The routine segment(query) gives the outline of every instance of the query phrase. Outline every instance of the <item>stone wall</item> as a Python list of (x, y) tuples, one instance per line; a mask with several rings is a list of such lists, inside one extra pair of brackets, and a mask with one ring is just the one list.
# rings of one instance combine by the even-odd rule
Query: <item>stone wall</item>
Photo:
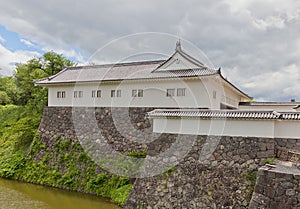
[(249, 209), (259, 209), (257, 208), (266, 209), (295, 209), (300, 208), (300, 189), (299, 185), (300, 175), (300, 170), (297, 168), (292, 166), (291, 163), (277, 162), (276, 165), (266, 166), (260, 168), (258, 172), (258, 176), (253, 196), (250, 204)]
[(265, 164), (265, 160), (280, 154), (284, 148), (292, 149), (299, 146), (300, 140), (278, 139), (248, 137), (210, 136), (200, 136), (165, 134), (157, 134), (152, 132), (152, 123), (147, 117), (147, 113), (153, 108), (102, 108), (46, 107), (39, 129), (42, 136), (42, 141), (46, 143), (50, 150), (58, 137), (64, 139), (69, 138), (75, 140), (91, 139), (96, 140), (101, 136), (112, 149), (121, 153), (140, 152), (147, 151), (147, 159), (157, 159), (147, 168), (155, 171), (165, 164), (177, 162), (176, 166), (166, 167), (161, 175), (151, 175), (139, 178), (135, 182), (134, 187), (124, 208), (222, 208), (248, 208), (255, 182), (258, 168)]
[(195, 141), (193, 148), (183, 161), (171, 171), (167, 171), (161, 175), (137, 180), (130, 196), (124, 208), (193, 208), (246, 208), (248, 207), (255, 181), (255, 174), (258, 167), (264, 164), (266, 159), (274, 156), (274, 140), (270, 139), (249, 138), (235, 137), (221, 137), (217, 148), (207, 160), (201, 161), (201, 157), (202, 149), (206, 141), (213, 140), (214, 137), (198, 136)]
[[(47, 142), (48, 146), (51, 146), (58, 136), (64, 139), (67, 138), (75, 139), (82, 138), (96, 138), (100, 135), (104, 137), (108, 144), (110, 144), (114, 150), (124, 153), (131, 152), (138, 152), (146, 150), (149, 155), (155, 155), (166, 150), (175, 139), (177, 135), (163, 134), (156, 134), (152, 132), (152, 122), (147, 117), (147, 112), (154, 110), (151, 108), (119, 108), (101, 107), (97, 108), (63, 107), (45, 107), (43, 116), (39, 128), (39, 132), (42, 136), (43, 141)], [(97, 126), (93, 129), (89, 127)]]

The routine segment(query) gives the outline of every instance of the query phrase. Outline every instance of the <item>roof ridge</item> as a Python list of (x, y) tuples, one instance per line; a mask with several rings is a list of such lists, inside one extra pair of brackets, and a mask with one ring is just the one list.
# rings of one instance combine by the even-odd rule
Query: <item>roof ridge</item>
[(148, 60), (150, 61), (144, 60), (146, 61), (139, 61), (127, 62), (121, 63), (123, 62), (117, 63), (109, 63), (105, 64), (89, 65), (78, 66), (74, 66), (66, 67), (69, 69), (79, 69), (92, 68), (107, 67), (111, 67), (128, 66), (133, 65), (150, 64), (157, 64), (161, 62), (163, 62), (166, 60)]
[[(217, 70), (209, 68), (210, 67), (202, 66), (204, 67), (192, 68), (188, 68), (169, 70), (166, 72), (177, 72), (182, 71), (180, 72), (185, 71), (194, 71), (205, 70), (213, 72), (215, 74), (219, 73), (218, 72)], [(164, 73), (167, 71), (152, 71), (152, 73)]]

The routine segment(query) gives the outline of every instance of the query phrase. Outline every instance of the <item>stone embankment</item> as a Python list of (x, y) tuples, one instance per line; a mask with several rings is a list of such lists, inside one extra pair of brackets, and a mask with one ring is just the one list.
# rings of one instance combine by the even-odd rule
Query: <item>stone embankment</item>
[[(133, 189), (124, 207), (129, 209), (140, 208), (248, 208), (256, 182), (255, 194), (261, 194), (269, 198), (269, 202), (277, 201), (277, 195), (285, 195), (291, 197), (288, 201), (295, 203), (298, 190), (294, 186), (298, 177), (293, 176), (291, 182), (285, 184), (286, 190), (277, 192), (271, 197), (273, 193), (269, 194), (262, 193), (262, 187), (271, 188), (271, 178), (266, 185), (259, 186), (262, 178), (270, 176), (261, 169), (258, 174), (259, 178), (256, 183), (257, 170), (264, 165), (267, 158), (285, 157), (289, 155), (289, 150), (295, 149), (300, 146), (300, 139), (280, 139), (268, 138), (217, 136), (202, 136), (167, 134), (157, 134), (152, 132), (152, 123), (147, 117), (147, 112), (151, 111), (151, 108), (92, 108), (46, 107), (39, 130), (42, 135), (42, 140), (47, 141), (47, 145), (51, 147), (59, 137), (63, 139), (96, 140), (101, 136), (105, 143), (99, 143), (100, 147), (105, 144), (114, 150), (122, 154), (148, 152), (145, 160), (156, 159), (151, 171), (147, 177), (146, 171), (142, 177), (135, 180)], [(158, 175), (150, 175), (158, 172), (162, 165), (170, 163), (174, 166), (165, 167)], [(286, 174), (275, 181), (283, 181), (292, 175)], [(259, 202), (255, 195), (251, 204)], [(269, 175), (276, 177), (277, 173)], [(278, 185), (275, 189), (282, 187)]]

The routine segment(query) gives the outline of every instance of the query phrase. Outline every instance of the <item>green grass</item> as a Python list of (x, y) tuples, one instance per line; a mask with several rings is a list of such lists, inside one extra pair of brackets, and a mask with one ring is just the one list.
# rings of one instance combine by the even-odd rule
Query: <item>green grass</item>
[(245, 181), (246, 185), (246, 192), (245, 190), (246, 194), (246, 199), (249, 203), (250, 202), (252, 195), (254, 191), (255, 183), (256, 183), (257, 173), (252, 171), (248, 171), (245, 175), (246, 183)]
[(275, 158), (268, 158), (265, 160), (265, 164), (275, 164)]

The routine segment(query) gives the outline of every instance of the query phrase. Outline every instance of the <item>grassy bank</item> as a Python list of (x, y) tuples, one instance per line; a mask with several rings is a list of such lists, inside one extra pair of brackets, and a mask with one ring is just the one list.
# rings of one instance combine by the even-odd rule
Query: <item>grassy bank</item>
[(79, 143), (71, 139), (61, 139), (59, 136), (55, 141), (54, 146), (50, 148), (47, 143), (42, 141), (37, 133), (37, 129), (41, 118), (41, 113), (35, 113), (30, 109), (25, 108), (27, 107), (9, 105), (11, 106), (0, 106), (0, 176), (6, 178), (18, 180), (76, 191), (95, 194), (105, 197), (111, 198), (114, 202), (120, 205), (124, 204), (132, 187), (129, 179), (110, 174), (102, 170), (84, 153)]

